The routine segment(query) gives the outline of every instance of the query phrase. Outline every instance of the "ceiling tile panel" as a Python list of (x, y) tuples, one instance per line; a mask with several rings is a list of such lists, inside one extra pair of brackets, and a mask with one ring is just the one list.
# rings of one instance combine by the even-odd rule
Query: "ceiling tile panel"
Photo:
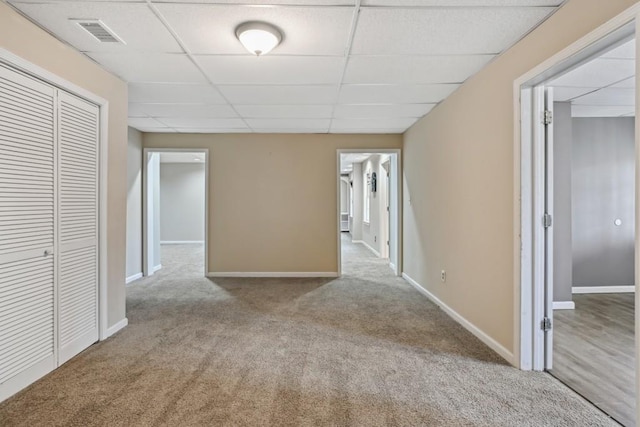
[(605, 105), (618, 106), (635, 106), (635, 90), (622, 88), (605, 88), (597, 91), (577, 98), (571, 102), (575, 105), (584, 105), (601, 106)]
[(258, 57), (252, 56), (198, 56), (197, 59), (211, 80), (216, 84), (254, 84), (258, 85), (271, 84), (302, 84), (306, 85), (321, 84), (338, 84), (344, 60), (337, 57), (271, 56)]
[(627, 42), (616, 48), (602, 55), (602, 58), (617, 59), (635, 59), (636, 45), (634, 40), (630, 40), (632, 41)]
[(252, 118), (246, 119), (247, 123), (254, 129), (299, 129), (303, 128), (314, 129), (321, 129), (328, 130), (330, 122), (330, 118), (324, 119), (267, 119)]
[(160, 82), (205, 83), (206, 79), (186, 55), (180, 54), (125, 53), (91, 53), (88, 55), (101, 64), (108, 70), (119, 76), (128, 82)]
[(341, 131), (351, 129), (358, 129), (362, 130), (367, 129), (375, 130), (394, 129), (401, 129), (405, 130), (417, 121), (417, 118), (398, 118), (376, 119), (337, 119), (337, 118), (332, 121), (331, 131)]
[(174, 84), (152, 83), (129, 83), (129, 103), (179, 103), (224, 104), (226, 103), (225, 99), (210, 85), (196, 84), (182, 84), (178, 83)]
[(553, 87), (553, 97), (554, 101), (559, 102), (563, 102), (568, 101), (579, 96), (592, 92), (599, 88), (592, 88), (570, 87)]
[(148, 115), (141, 106), (144, 104), (130, 103), (128, 105), (128, 117), (148, 117)]
[(333, 107), (332, 105), (234, 105), (238, 112), (245, 118), (331, 118)]
[(270, 105), (293, 104), (303, 105), (305, 104), (314, 105), (335, 104), (337, 97), (337, 86), (323, 85), (308, 86), (298, 85), (234, 85), (224, 86), (218, 88), (230, 102), (234, 104)]
[(267, 133), (272, 134), (276, 133), (293, 134), (323, 134), (328, 133), (328, 127), (316, 128), (311, 128), (298, 127), (294, 128), (253, 128), (253, 133)]
[(385, 83), (390, 84), (419, 84), (442, 83), (460, 83), (477, 72), (495, 57), (491, 55), (461, 55), (457, 56), (358, 56), (349, 58), (344, 83), (371, 84)]
[(626, 79), (615, 84), (610, 86), (612, 88), (635, 88), (635, 80), (636, 82), (635, 76), (628, 79)]
[(436, 104), (406, 104), (402, 105), (337, 105), (333, 117), (340, 118), (407, 118), (407, 117), (416, 118), (421, 117), (428, 113)]
[(402, 134), (408, 129), (404, 127), (400, 128), (382, 128), (378, 129), (368, 128), (336, 128), (332, 127), (329, 133), (340, 134)]
[(187, 127), (183, 128), (179, 127), (175, 127), (175, 131), (179, 133), (200, 133), (204, 134), (215, 133), (251, 133), (252, 131), (247, 127), (230, 128), (212, 127), (206, 127), (202, 128), (196, 127)]
[[(77, 2), (58, 2), (50, 3), (15, 3), (16, 7), (62, 39), (81, 51), (100, 52), (129, 52), (133, 51), (182, 53), (182, 50), (171, 34), (145, 3)], [(70, 19), (99, 19), (125, 43), (102, 43), (78, 25), (76, 21)]]
[(576, 105), (572, 105), (572, 117), (616, 117), (633, 115), (634, 111), (634, 107), (616, 106), (596, 106)]
[(554, 8), (539, 7), (517, 8), (439, 8), (428, 9), (376, 8), (365, 8), (361, 11), (352, 49), (352, 54), (379, 54), (396, 55), (419, 54), (497, 54), (516, 42), (521, 36), (555, 10)]
[(549, 85), (555, 86), (578, 87), (603, 87), (623, 80), (635, 75), (635, 60), (605, 59), (595, 59), (571, 71), (549, 83)]
[(246, 124), (241, 119), (235, 118), (220, 119), (214, 118), (178, 118), (172, 117), (170, 118), (158, 118), (157, 120), (170, 127), (179, 128), (231, 128), (229, 129), (238, 128), (245, 128)]
[(158, 128), (167, 127), (167, 125), (156, 120), (152, 118), (135, 118), (129, 117), (128, 122), (129, 126), (136, 128), (140, 127), (149, 128)]
[[(197, 3), (210, 4), (241, 5), (246, 5), (252, 2), (257, 7), (267, 5), (274, 5), (309, 6), (355, 6), (355, 0), (258, 0), (260, 1), (252, 0), (153, 0), (154, 3)], [(30, 0), (33, 1), (43, 1), (41, 0)], [(106, 0), (98, 0), (102, 2)], [(135, 0), (127, 0), (131, 2)]]
[(304, 7), (260, 7), (194, 4), (157, 4), (158, 8), (191, 52), (195, 54), (241, 54), (250, 55), (236, 38), (235, 31), (238, 25), (250, 21), (264, 21), (278, 27), (283, 34), (283, 39), (280, 45), (273, 50), (272, 54), (285, 55), (343, 55), (347, 46), (353, 9), (342, 7), (324, 7), (320, 8)]
[(234, 111), (232, 107), (228, 105), (215, 105), (193, 104), (139, 104), (135, 103), (129, 105), (129, 114), (132, 115), (132, 108), (134, 112), (143, 112), (145, 116), (163, 118), (169, 117), (182, 118), (238, 118), (238, 114)]
[(384, 84), (374, 85), (358, 85), (348, 84), (342, 86), (338, 102), (342, 104), (362, 104), (366, 103), (379, 104), (427, 103), (437, 103), (444, 99), (461, 85), (455, 84), (411, 85), (388, 85)]

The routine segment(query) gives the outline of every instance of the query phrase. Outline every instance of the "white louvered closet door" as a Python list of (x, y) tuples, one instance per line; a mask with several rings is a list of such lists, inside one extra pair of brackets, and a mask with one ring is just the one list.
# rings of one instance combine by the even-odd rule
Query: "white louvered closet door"
[(98, 158), (98, 128), (99, 111), (97, 107), (71, 95), (59, 91), (58, 104), (58, 150), (59, 214), (58, 218), (59, 258), (59, 364), (62, 364), (98, 340)]
[(55, 219), (55, 89), (0, 65), (0, 401), (53, 369), (56, 363), (54, 259), (55, 237), (54, 229)]

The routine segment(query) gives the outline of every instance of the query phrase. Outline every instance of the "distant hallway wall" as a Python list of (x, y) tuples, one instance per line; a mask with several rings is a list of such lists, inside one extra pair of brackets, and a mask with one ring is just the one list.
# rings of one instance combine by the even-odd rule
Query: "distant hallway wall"
[(160, 242), (204, 241), (205, 207), (205, 163), (161, 163), (160, 170)]

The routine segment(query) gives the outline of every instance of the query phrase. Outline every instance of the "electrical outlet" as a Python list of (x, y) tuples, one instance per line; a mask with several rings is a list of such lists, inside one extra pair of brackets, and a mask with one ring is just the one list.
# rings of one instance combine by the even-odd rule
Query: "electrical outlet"
[(445, 270), (441, 270), (441, 282), (446, 282), (446, 272)]
[(374, 236), (374, 242), (377, 242), (377, 236)]

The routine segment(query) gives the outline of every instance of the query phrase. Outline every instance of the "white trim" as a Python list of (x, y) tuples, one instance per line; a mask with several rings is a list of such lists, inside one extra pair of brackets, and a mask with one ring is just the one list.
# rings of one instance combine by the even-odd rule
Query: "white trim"
[(167, 245), (186, 244), (204, 244), (204, 241), (202, 240), (198, 241), (160, 241), (160, 244), (163, 245)]
[(377, 257), (381, 257), (381, 254), (366, 242), (362, 240), (355, 240), (351, 242), (354, 243), (361, 244), (364, 246), (372, 252)]
[(138, 273), (133, 275), (132, 275), (126, 278), (125, 283), (128, 284), (143, 277), (143, 273), (141, 272)]
[(575, 302), (571, 301), (554, 301), (553, 304), (553, 310), (571, 310), (575, 309)]
[(128, 318), (124, 318), (112, 326), (107, 329), (107, 334), (105, 338), (105, 339), (113, 335), (128, 325)]
[(429, 299), (438, 306), (454, 320), (474, 335), (490, 348), (497, 353), (509, 363), (515, 365), (514, 355), (506, 348), (500, 344), (472, 323), (447, 305), (405, 273), (402, 273), (402, 277), (418, 291)]
[(5, 381), (0, 389), (0, 403), (27, 387), (33, 383), (58, 368), (58, 366), (55, 360), (55, 355), (51, 354), (35, 364), (28, 369), (18, 373)]
[(395, 272), (397, 271), (396, 268), (395, 264), (391, 262), (390, 261), (389, 265), (391, 269)]
[(640, 12), (640, 4), (636, 3), (604, 24), (587, 34), (516, 79), (513, 86), (514, 124), (514, 230), (514, 345), (515, 359), (520, 369), (531, 370), (533, 366), (532, 332), (539, 319), (535, 318), (532, 301), (534, 284), (532, 264), (534, 260), (532, 202), (533, 175), (531, 168), (531, 119), (526, 116), (532, 114), (530, 106), (520, 102), (521, 95), (528, 95), (524, 89), (543, 82), (558, 73), (595, 54), (605, 46), (601, 44), (611, 34), (632, 22)]
[(109, 104), (108, 100), (97, 95), (76, 84), (57, 75), (35, 64), (20, 57), (0, 46), (0, 61), (20, 70), (38, 79), (86, 100), (98, 106), (100, 115), (99, 146), (99, 203), (98, 214), (99, 228), (98, 232), (99, 258), (99, 278), (98, 325), (100, 340), (106, 337), (108, 318), (108, 278), (107, 274), (108, 268), (108, 234), (107, 223), (108, 213), (107, 209), (108, 175), (108, 148)]
[(210, 272), (205, 276), (213, 278), (334, 278), (338, 277), (338, 272)]
[(152, 271), (152, 273), (154, 273), (160, 270), (161, 268), (162, 270), (162, 264), (157, 264), (159, 265), (153, 266)]
[(635, 293), (635, 286), (631, 285), (625, 286), (605, 286), (583, 287), (572, 287), (572, 294), (589, 294), (612, 293)]

